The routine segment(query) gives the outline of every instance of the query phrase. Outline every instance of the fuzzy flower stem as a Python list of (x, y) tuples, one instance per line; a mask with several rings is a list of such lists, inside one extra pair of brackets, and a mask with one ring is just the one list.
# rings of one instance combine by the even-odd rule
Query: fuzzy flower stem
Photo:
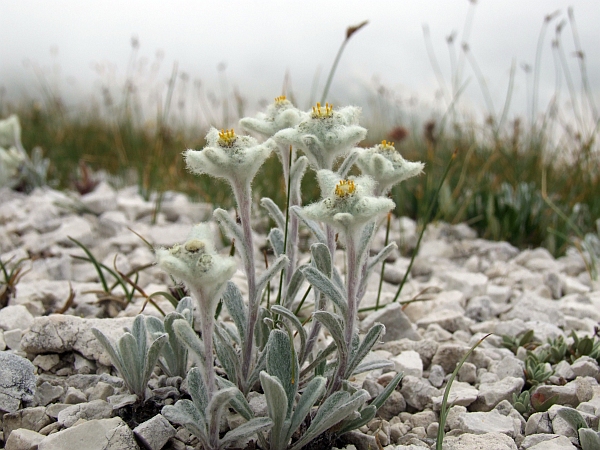
[(342, 381), (346, 378), (346, 372), (351, 351), (355, 325), (358, 309), (358, 299), (357, 294), (360, 281), (360, 258), (357, 252), (355, 235), (348, 234), (346, 241), (347, 279), (346, 280), (347, 298), (348, 304), (347, 315), (345, 318), (344, 339), (348, 351), (343, 355), (340, 354), (336, 373), (332, 384), (329, 389), (330, 393), (337, 391), (341, 386)]
[(244, 380), (248, 380), (254, 347), (254, 331), (258, 315), (259, 304), (256, 289), (256, 274), (255, 270), (252, 232), (250, 220), (251, 214), (251, 196), (249, 186), (238, 183), (232, 183), (234, 193), (238, 207), (238, 211), (244, 237), (244, 241), (242, 244), (244, 248), (244, 268), (247, 278), (249, 297), (248, 303), (249, 307), (248, 325), (246, 330), (245, 343), (242, 356), (242, 376)]
[(334, 227), (328, 224), (326, 224), (326, 229), (327, 245), (331, 255), (332, 260), (332, 264), (333, 263), (335, 255), (336, 245), (335, 238), (336, 232)]
[(357, 294), (360, 278), (359, 258), (357, 254), (356, 244), (354, 236), (348, 234), (346, 241), (347, 271), (347, 277), (346, 281), (347, 287), (348, 315), (346, 319), (344, 337), (349, 350), (351, 348), (352, 340), (357, 313)]
[(201, 289), (197, 289), (192, 286), (190, 286), (193, 296), (197, 299), (200, 306), (200, 321), (202, 336), (202, 340), (204, 347), (204, 376), (207, 389), (207, 393), (208, 401), (210, 401), (214, 394), (216, 385), (215, 382), (215, 376), (213, 360), (213, 353), (214, 315), (209, 311), (205, 311), (202, 305), (207, 304), (211, 299), (204, 299), (204, 294)]

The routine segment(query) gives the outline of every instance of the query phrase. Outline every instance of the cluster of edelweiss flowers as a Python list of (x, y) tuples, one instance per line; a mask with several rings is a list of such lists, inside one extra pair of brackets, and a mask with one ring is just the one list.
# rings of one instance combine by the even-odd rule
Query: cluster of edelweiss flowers
[[(346, 274), (341, 301), (335, 304), (342, 312), (340, 319), (344, 342), (339, 343), (337, 368), (328, 388), (329, 394), (339, 390), (352, 369), (352, 347), (357, 335), (355, 324), (360, 300), (364, 293), (365, 280), (372, 269), (367, 267), (368, 248), (376, 227), (376, 221), (396, 206), (387, 196), (393, 185), (422, 172), (423, 163), (405, 161), (392, 144), (385, 141), (371, 148), (356, 148), (357, 144), (365, 138), (367, 130), (359, 125), (360, 108), (352, 106), (336, 109), (331, 105), (318, 104), (307, 112), (299, 111), (283, 95), (255, 118), (245, 118), (240, 121), (241, 127), (266, 139), (263, 143), (251, 136), (237, 134), (232, 130), (211, 129), (206, 136), (207, 145), (201, 150), (188, 150), (184, 152), (187, 168), (196, 175), (205, 174), (224, 179), (230, 184), (236, 201), (239, 224), (224, 210), (218, 208), (213, 215), (227, 235), (234, 239), (242, 260), (248, 286), (247, 308), (243, 314), (246, 324), (240, 328), (239, 349), (240, 367), (236, 382), (240, 391), (246, 394), (256, 379), (252, 374), (261, 368), (255, 335), (258, 320), (263, 321), (259, 311), (262, 292), (270, 279), (283, 270), (281, 305), (291, 305), (297, 291), (291, 284), (298, 271), (322, 294), (326, 289), (342, 291), (339, 273), (335, 282), (323, 280), (304, 266), (297, 267), (298, 229), (301, 221), (310, 228), (322, 247), (329, 250), (327, 258), (330, 266), (336, 246), (336, 234), (340, 232), (346, 248)], [(198, 302), (204, 346), (205, 363), (204, 378), (210, 398), (216, 387), (212, 366), (214, 317), (217, 304), (236, 268), (234, 258), (217, 255), (208, 224), (198, 224), (184, 243), (169, 249), (157, 249), (156, 255), (159, 266), (179, 280), (184, 282)], [(259, 279), (256, 274), (250, 217), (252, 205), (251, 183), (262, 164), (275, 151), (280, 159), (289, 195), (289, 223), (283, 218), (288, 217), (269, 198), (261, 201), (281, 231), (272, 230), (269, 236), (277, 258)], [(299, 184), (308, 166), (316, 172), (323, 199), (303, 208)], [(327, 309), (317, 293), (314, 321), (305, 346), (299, 354), (299, 364), (309, 361), (317, 335), (326, 318), (318, 313)], [(346, 175), (354, 164), (364, 173), (357, 177)], [(392, 243), (380, 254), (380, 260), (395, 247)], [(333, 280), (337, 268), (328, 276)], [(282, 239), (284, 228), (289, 233)], [(340, 159), (342, 163), (334, 170)]]

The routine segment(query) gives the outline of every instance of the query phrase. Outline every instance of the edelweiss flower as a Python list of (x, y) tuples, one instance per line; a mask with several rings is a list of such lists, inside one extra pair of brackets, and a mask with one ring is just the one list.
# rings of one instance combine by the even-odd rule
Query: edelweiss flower
[(207, 143), (203, 150), (188, 150), (184, 152), (187, 168), (195, 174), (206, 174), (221, 178), (225, 178), (233, 184), (249, 185), (260, 167), (269, 156), (276, 146), (275, 142), (270, 139), (261, 145), (252, 136), (237, 136), (233, 130), (219, 130), (211, 128), (206, 137)]
[(395, 203), (388, 198), (372, 196), (374, 181), (369, 176), (352, 177), (340, 180), (339, 175), (329, 170), (318, 170), (317, 175), (323, 196), (327, 195), (324, 199), (318, 202), (297, 210), (308, 218), (326, 223), (342, 230), (348, 235), (353, 235), (367, 223), (386, 213), (395, 207)]
[(371, 148), (359, 150), (359, 154), (356, 164), (364, 174), (371, 176), (378, 184), (375, 190), (377, 195), (383, 195), (387, 193), (392, 186), (402, 181), (422, 173), (424, 164), (420, 162), (411, 162), (404, 159), (398, 151), (394, 148), (394, 143), (389, 143), (385, 141)]
[(282, 130), (275, 134), (274, 138), (279, 144), (290, 145), (300, 148), (307, 156), (311, 165), (317, 169), (331, 169), (336, 158), (346, 154), (359, 142), (366, 136), (367, 130), (357, 125), (360, 112), (360, 108), (351, 106), (335, 110), (332, 105), (326, 104), (324, 108), (318, 102), (310, 113), (294, 128)]
[(21, 128), (18, 116), (13, 114), (6, 119), (0, 121), (0, 147), (5, 148), (9, 148), (14, 147), (18, 148), (21, 147)]
[(12, 114), (9, 118), (0, 121), (0, 187), (6, 186), (12, 187), (19, 183), (21, 175), (20, 170), (24, 164), (26, 164), (28, 159), (21, 143), (21, 129), (18, 117)]
[(220, 296), (228, 280), (232, 277), (236, 270), (236, 264), (233, 258), (220, 256), (215, 252), (210, 226), (205, 223), (200, 223), (193, 228), (184, 244), (177, 244), (169, 249), (156, 249), (157, 264), (164, 270), (185, 283), (192, 293), (196, 296), (203, 314), (214, 315)]
[(291, 128), (297, 125), (307, 114), (298, 109), (284, 96), (276, 97), (274, 102), (268, 106), (266, 112), (257, 114), (257, 118), (242, 118), (239, 123), (245, 129), (249, 131), (253, 131), (262, 135), (267, 138), (272, 136), (282, 129)]

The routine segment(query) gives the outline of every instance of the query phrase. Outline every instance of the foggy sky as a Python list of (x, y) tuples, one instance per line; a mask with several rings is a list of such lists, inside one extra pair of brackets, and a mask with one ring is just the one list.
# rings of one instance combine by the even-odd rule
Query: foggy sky
[[(139, 41), (138, 62), (145, 60), (147, 77), (158, 53), (163, 57), (154, 82), (165, 85), (174, 64), (192, 80), (200, 80), (207, 90), (237, 89), (252, 107), (261, 99), (271, 99), (281, 93), (284, 76), (288, 73), (300, 107), (307, 107), (313, 78), (320, 72), (318, 95), (348, 26), (369, 19), (369, 24), (350, 39), (340, 63), (329, 98), (335, 102), (362, 102), (379, 82), (405, 98), (413, 97), (434, 106), (444, 103), (436, 94), (440, 88), (427, 54), (423, 32), (424, 23), (429, 27), (434, 50), (446, 83), (451, 81), (451, 61), (446, 40), (454, 31), (458, 60), (470, 3), (466, 0), (403, 1), (250, 0), (210, 1), (175, 0), (170, 2), (145, 1), (0, 0), (0, 86), (4, 86), (7, 98), (14, 100), (41, 95), (41, 84), (35, 73), (36, 66), (50, 84), (55, 83), (66, 98), (80, 99), (99, 94), (101, 85), (112, 81), (117, 87), (125, 78), (132, 51), (130, 44), (133, 35)], [(580, 40), (586, 55), (590, 84), (596, 99), (600, 103), (600, 55), (598, 51), (600, 14), (597, 0), (480, 0), (475, 8), (469, 39), (470, 52), (483, 74), (498, 114), (505, 99), (512, 61), (517, 65), (511, 115), (527, 115), (527, 98), (531, 98), (531, 73), (528, 86), (524, 65), (533, 66), (538, 38), (545, 15), (558, 9), (559, 15), (549, 25), (545, 38), (540, 69), (540, 110), (544, 109), (555, 91), (556, 81), (551, 42), (555, 35), (555, 26), (563, 19), (567, 20), (562, 41), (577, 90), (580, 79), (571, 29), (568, 25), (567, 7), (573, 5)], [(472, 65), (465, 61), (462, 81), (470, 79), (463, 101), (482, 111), (485, 105)], [(561, 75), (562, 97), (565, 102), (569, 99), (563, 74)], [(228, 79), (225, 88), (219, 80), (219, 66)]]

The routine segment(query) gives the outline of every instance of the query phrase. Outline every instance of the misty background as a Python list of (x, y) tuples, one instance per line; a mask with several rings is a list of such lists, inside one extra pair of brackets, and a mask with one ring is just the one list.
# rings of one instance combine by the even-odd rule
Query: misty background
[[(466, 116), (501, 115), (515, 64), (509, 118), (532, 118), (535, 77), (539, 88), (537, 113), (543, 113), (558, 92), (557, 109), (566, 122), (573, 120), (573, 97), (585, 105), (576, 39), (584, 50), (592, 99), (600, 104), (600, 57), (598, 52), (600, 13), (597, 0), (519, 0), (432, 0), (423, 2), (395, 0), (367, 1), (274, 1), (207, 1), (175, 0), (168, 3), (148, 0), (86, 2), (71, 0), (1, 0), (0, 7), (0, 83), (3, 101), (18, 103), (58, 95), (72, 111), (118, 101), (125, 86), (132, 83), (149, 117), (165, 103), (169, 79), (174, 76), (174, 115), (186, 123), (221, 121), (222, 98), (236, 98), (227, 108), (243, 107), (245, 114), (252, 114), (282, 92), (295, 99), (298, 107), (306, 109), (321, 96), (325, 81), (348, 26), (370, 21), (348, 41), (327, 100), (337, 105), (360, 104), (366, 113), (382, 100), (407, 117), (445, 111), (454, 93), (464, 86), (459, 105)], [(561, 28), (560, 45), (564, 60), (551, 46)], [(538, 42), (542, 48), (537, 75), (535, 58)], [(572, 5), (576, 26), (573, 30), (567, 12)], [(482, 80), (489, 91), (489, 99), (482, 93)], [(432, 69), (432, 53), (440, 71)], [(570, 80), (576, 97), (567, 89)], [(468, 52), (462, 51), (464, 42), (468, 43)], [(546, 17), (545, 33), (539, 38)], [(211, 109), (216, 118), (206, 112)]]

